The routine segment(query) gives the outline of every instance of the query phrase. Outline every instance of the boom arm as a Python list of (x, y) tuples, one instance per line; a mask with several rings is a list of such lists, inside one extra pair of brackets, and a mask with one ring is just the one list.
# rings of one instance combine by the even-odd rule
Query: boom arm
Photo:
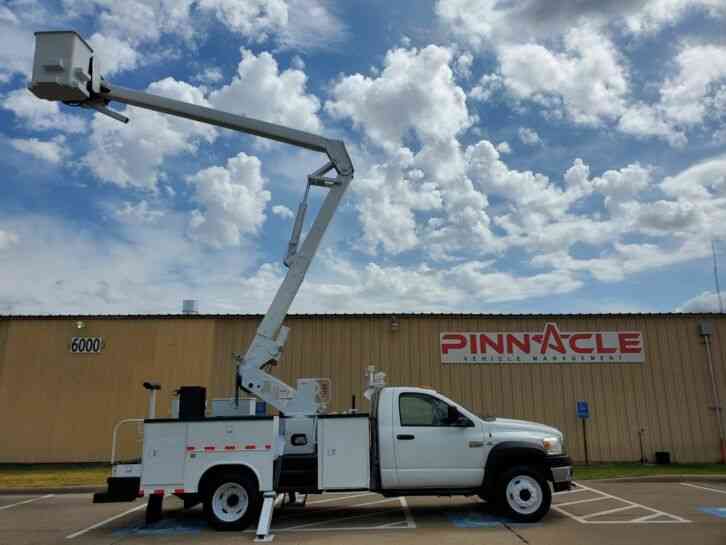
[[(103, 80), (97, 69), (99, 63), (91, 48), (76, 32), (36, 32), (37, 37), (32, 81), (29, 89), (40, 98), (93, 109), (120, 121), (127, 122), (126, 117), (106, 107), (113, 101), (234, 130), (326, 154), (329, 162), (308, 177), (305, 197), (299, 208), (285, 263), (289, 269), (258, 329), (254, 338), (244, 357), (236, 356), (237, 368), (236, 386), (254, 394), (288, 415), (313, 414), (319, 412), (321, 403), (316, 400), (316, 392), (309, 382), (301, 382), (302, 388), (298, 391), (264, 371), (265, 367), (278, 361), (289, 331), (282, 324), (341, 199), (353, 178), (353, 165), (343, 142), (283, 126), (117, 86)], [(316, 218), (299, 251), (297, 247), (304, 219), (308, 190), (311, 185), (327, 188), (328, 193)], [(336, 172), (334, 179), (324, 176), (332, 171)]]
[[(327, 228), (353, 176), (353, 166), (343, 142), (324, 138), (313, 134), (245, 117), (104, 83), (102, 90), (108, 90), (100, 96), (104, 105), (111, 100), (155, 111), (215, 125), (327, 154), (330, 162), (308, 177), (308, 184), (328, 188), (328, 193), (316, 218), (299, 251), (297, 245), (306, 208), (304, 200), (298, 212), (288, 255), (285, 261), (289, 269), (262, 321), (253, 340), (244, 357), (237, 357), (237, 386), (259, 397), (286, 414), (316, 414), (321, 403), (315, 401), (315, 393), (310, 386), (298, 391), (263, 370), (267, 365), (276, 363), (282, 352), (289, 331), (282, 323), (302, 283)], [(335, 171), (335, 178), (324, 177), (331, 171)]]

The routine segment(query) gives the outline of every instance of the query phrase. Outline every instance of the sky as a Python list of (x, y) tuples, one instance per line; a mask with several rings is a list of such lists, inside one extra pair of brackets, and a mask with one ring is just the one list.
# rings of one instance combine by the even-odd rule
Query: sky
[[(201, 313), (264, 313), (286, 273), (282, 260), (308, 175), (327, 162), (321, 154), (112, 102), (111, 107), (131, 118), (127, 126), (95, 112), (38, 99), (28, 91), (36, 31), (74, 29), (88, 40), (108, 82), (344, 140), (356, 168), (354, 179), (334, 219), (291, 311), (299, 313), (584, 313), (717, 311), (711, 240), (726, 269), (726, 8), (724, 0), (346, 0), (1, 0), (0, 17), (0, 314), (179, 313), (183, 299), (196, 299)], [(308, 217), (313, 218), (325, 190), (313, 187)]]

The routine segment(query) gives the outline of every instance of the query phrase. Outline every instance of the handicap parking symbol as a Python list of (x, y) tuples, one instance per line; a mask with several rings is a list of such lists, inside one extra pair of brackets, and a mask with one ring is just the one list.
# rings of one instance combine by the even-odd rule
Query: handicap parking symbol
[(721, 518), (726, 518), (726, 507), (700, 507), (699, 510), (705, 513)]

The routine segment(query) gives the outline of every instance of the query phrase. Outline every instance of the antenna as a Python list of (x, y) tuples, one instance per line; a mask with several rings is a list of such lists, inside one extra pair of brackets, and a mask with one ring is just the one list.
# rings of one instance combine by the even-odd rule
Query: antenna
[(714, 275), (716, 291), (718, 299), (719, 305), (719, 312), (723, 314), (724, 312), (724, 307), (720, 289), (717, 255), (715, 241), (713, 238), (711, 241), (713, 259)]

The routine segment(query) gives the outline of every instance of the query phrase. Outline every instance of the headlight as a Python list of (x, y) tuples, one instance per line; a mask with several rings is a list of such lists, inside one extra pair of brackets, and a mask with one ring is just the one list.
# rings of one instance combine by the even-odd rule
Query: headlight
[(548, 455), (559, 455), (563, 454), (563, 447), (561, 439), (558, 437), (550, 437), (542, 439), (542, 444)]

